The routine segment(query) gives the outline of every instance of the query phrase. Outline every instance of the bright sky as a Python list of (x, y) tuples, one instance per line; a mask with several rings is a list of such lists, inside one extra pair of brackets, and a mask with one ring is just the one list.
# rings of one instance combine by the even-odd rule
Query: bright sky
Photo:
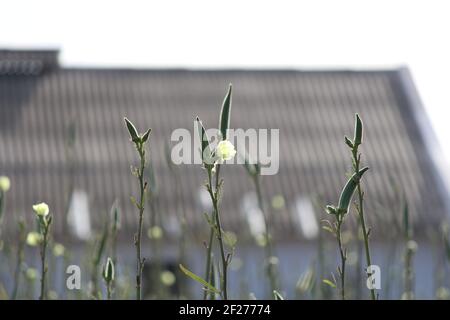
[(369, 68), (406, 65), (410, 67), (419, 92), (426, 107), (447, 159), (450, 159), (450, 99), (448, 78), (450, 74), (450, 20), (449, 15), (450, 1), (381, 0), (375, 1), (353, 0), (276, 1), (230, 0), (224, 1), (202, 0), (177, 1), (169, 0), (155, 2), (147, 1), (78, 0), (74, 1), (50, 0), (30, 1), (16, 0), (2, 2), (2, 16), (0, 20), (0, 47), (58, 47), (62, 49), (62, 61), (65, 65), (78, 66), (195, 67), (199, 68), (220, 67)]

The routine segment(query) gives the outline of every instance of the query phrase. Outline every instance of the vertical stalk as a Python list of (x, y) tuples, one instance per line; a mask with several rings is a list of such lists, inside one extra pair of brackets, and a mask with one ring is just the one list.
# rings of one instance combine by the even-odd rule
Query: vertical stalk
[(270, 263), (270, 259), (273, 255), (273, 249), (271, 237), (269, 229), (269, 223), (267, 215), (265, 211), (264, 205), (263, 203), (261, 189), (260, 184), (259, 175), (254, 175), (253, 179), (256, 191), (258, 204), (261, 211), (262, 212), (265, 225), (265, 239), (266, 243), (265, 250), (267, 262), (268, 263), (267, 268), (267, 273), (270, 283), (271, 289), (270, 293), (272, 294), (274, 290), (278, 290), (278, 285), (276, 267)]
[(20, 282), (20, 277), (24, 256), (24, 252), (23, 254), (26, 238), (25, 225), (24, 220), (20, 220), (19, 223), (19, 234), (17, 254), (17, 258), (16, 267), (14, 275), (14, 285), (11, 297), (12, 300), (16, 300), (17, 298), (18, 291)]
[(41, 246), (41, 277), (40, 281), (41, 285), (40, 294), (39, 300), (45, 300), (45, 287), (47, 270), (46, 261), (46, 253), (48, 238), (48, 233), (49, 225), (45, 225), (47, 226), (44, 226), (43, 237), (43, 242)]
[[(357, 183), (358, 205), (358, 213), (363, 235), (364, 240), (365, 254), (367, 267), (371, 266), (371, 259), (369, 243), (369, 234), (367, 230), (366, 225), (364, 214), (364, 201), (363, 203), (364, 196), (364, 192), (362, 191), (360, 179)], [(352, 151), (355, 172), (359, 172), (360, 164), (360, 157), (358, 154), (358, 145), (355, 145)], [(375, 289), (371, 288), (370, 291), (371, 299), (376, 301)], [(371, 275), (367, 274), (368, 278)]]
[(141, 256), (141, 243), (143, 223), (144, 205), (144, 195), (146, 186), (144, 182), (145, 156), (145, 152), (143, 148), (143, 143), (138, 143), (137, 147), (140, 159), (140, 167), (138, 171), (138, 176), (140, 192), (139, 205), (138, 203), (139, 212), (139, 216), (138, 229), (135, 235), (136, 257), (137, 255), (136, 268), (136, 299), (141, 301), (141, 289), (142, 273), (145, 261)]
[[(214, 235), (214, 229), (210, 227), (210, 231), (209, 240), (207, 246), (206, 268), (205, 273), (205, 280), (209, 283), (210, 283), (211, 277), (211, 266), (212, 254), (212, 250)], [(205, 300), (206, 300), (208, 296), (208, 291), (204, 289), (203, 298)], [(214, 214), (212, 214), (212, 218), (214, 219)]]
[[(215, 190), (213, 190), (212, 185), (212, 174), (211, 169), (208, 169), (208, 183), (207, 188), (210, 195), (213, 206), (214, 222), (218, 240), (222, 266), (221, 290), (223, 299), (226, 300), (228, 299), (227, 288), (227, 271), (228, 263), (223, 242), (222, 233), (222, 229), (219, 210), (218, 207), (218, 201), (220, 181), (219, 179), (220, 165), (216, 165), (216, 183)], [(208, 271), (209, 273), (208, 278), (211, 279), (211, 267), (209, 264)], [(208, 263), (211, 264), (211, 260), (210, 255), (211, 255), (210, 250), (208, 250), (210, 262)], [(211, 231), (214, 232), (214, 230)]]
[(340, 255), (341, 261), (341, 268), (340, 266), (339, 271), (341, 282), (341, 299), (345, 301), (345, 282), (346, 260), (346, 251), (344, 247), (343, 246), (341, 236), (341, 229), (343, 216), (339, 215), (337, 215), (337, 220), (338, 218), (336, 229), (336, 236), (337, 238)]
[(112, 296), (112, 283), (111, 281), (107, 283), (107, 300), (111, 300)]
[(143, 220), (145, 197), (145, 192), (147, 184), (144, 180), (145, 158), (145, 144), (150, 136), (151, 129), (148, 129), (143, 135), (139, 135), (135, 126), (126, 118), (124, 118), (132, 143), (134, 143), (139, 155), (140, 161), (140, 165), (139, 169), (132, 168), (132, 173), (138, 177), (140, 193), (138, 204), (134, 198), (131, 199), (139, 211), (139, 216), (138, 229), (134, 237), (134, 242), (136, 249), (136, 254), (137, 258), (136, 265), (136, 299), (141, 301), (141, 289), (142, 273), (145, 261), (141, 256), (141, 240), (142, 236)]

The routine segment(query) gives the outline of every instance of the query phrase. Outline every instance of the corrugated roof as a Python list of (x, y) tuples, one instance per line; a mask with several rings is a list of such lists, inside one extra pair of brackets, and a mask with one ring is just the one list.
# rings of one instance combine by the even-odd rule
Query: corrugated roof
[[(263, 177), (263, 191), (266, 198), (282, 193), (286, 200), (286, 209), (271, 212), (273, 228), (280, 238), (297, 234), (291, 208), (298, 197), (319, 195), (325, 203), (335, 203), (350, 167), (350, 155), (343, 141), (343, 135), (352, 135), (354, 113), (358, 112), (365, 122), (365, 142), (362, 148), (364, 163), (372, 167), (366, 178), (367, 215), (371, 221), (376, 214), (391, 215), (394, 200), (390, 186), (392, 180), (404, 189), (417, 222), (421, 225), (437, 225), (447, 211), (423, 137), (413, 115), (413, 107), (408, 103), (398, 70), (378, 71), (302, 71), (274, 70), (266, 71), (232, 70), (227, 71), (72, 69), (61, 68), (38, 75), (0, 75), (0, 173), (11, 177), (12, 187), (8, 195), (9, 214), (31, 216), (31, 205), (39, 200), (49, 203), (55, 216), (55, 232), (61, 235), (65, 233), (64, 217), (71, 188), (85, 190), (89, 196), (92, 222), (98, 229), (114, 200), (118, 198), (124, 213), (124, 229), (131, 234), (135, 229), (136, 213), (130, 203), (129, 196), (137, 194), (137, 183), (130, 173), (130, 162), (136, 163), (137, 159), (123, 122), (124, 115), (134, 121), (139, 130), (152, 127), (150, 151), (158, 188), (158, 211), (161, 216), (173, 215), (182, 208), (186, 211), (191, 229), (206, 230), (206, 223), (198, 204), (198, 192), (204, 180), (204, 173), (200, 166), (186, 165), (176, 169), (180, 177), (179, 185), (168, 168), (165, 157), (165, 146), (175, 128), (186, 128), (193, 132), (193, 121), (198, 114), (207, 128), (217, 126), (220, 105), (228, 84), (232, 81), (234, 88), (231, 127), (236, 128), (280, 128), (280, 169), (278, 175)], [(247, 228), (240, 211), (241, 198), (253, 188), (242, 167), (226, 166), (223, 171), (225, 182), (222, 210), (225, 229), (241, 232)], [(72, 155), (67, 143), (73, 131), (76, 137)]]

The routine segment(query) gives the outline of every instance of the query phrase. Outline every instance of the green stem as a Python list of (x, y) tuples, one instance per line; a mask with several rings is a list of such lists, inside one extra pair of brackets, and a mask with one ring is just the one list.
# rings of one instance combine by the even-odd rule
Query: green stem
[(141, 301), (141, 290), (142, 273), (144, 265), (145, 259), (142, 259), (141, 254), (141, 243), (143, 224), (144, 205), (145, 189), (144, 177), (145, 161), (145, 152), (143, 148), (143, 144), (141, 142), (137, 147), (140, 159), (140, 166), (138, 174), (139, 185), (140, 189), (139, 210), (139, 216), (138, 229), (135, 235), (135, 242), (137, 259), (136, 264), (136, 299)]
[[(205, 280), (209, 283), (210, 283), (211, 275), (211, 266), (212, 254), (212, 250), (214, 235), (214, 230), (212, 227), (210, 230), (209, 241), (207, 245), (207, 253), (206, 264), (206, 268), (205, 273), (206, 271)], [(203, 297), (204, 300), (206, 300), (208, 295), (208, 291), (206, 290), (204, 290)]]
[(23, 254), (24, 249), (26, 236), (25, 227), (24, 225), (19, 223), (19, 239), (17, 255), (17, 262), (14, 277), (14, 284), (13, 291), (11, 297), (12, 300), (16, 300), (18, 292), (20, 279), (20, 275), (22, 267), (24, 256), (24, 252)]
[(45, 286), (47, 270), (46, 263), (46, 251), (48, 239), (47, 237), (48, 235), (48, 230), (49, 226), (48, 225), (44, 227), (44, 231), (43, 235), (44, 237), (43, 242), (41, 248), (41, 278), (40, 283), (41, 281), (41, 287), (39, 300), (45, 300)]
[[(364, 214), (364, 194), (362, 190), (360, 181), (358, 181), (357, 188), (358, 198), (359, 202), (358, 211), (360, 221), (364, 239), (364, 243), (366, 260), (367, 267), (371, 266), (371, 259), (369, 243), (369, 234), (367, 231)], [(360, 160), (358, 154), (358, 146), (353, 147), (353, 154), (354, 166), (355, 172), (359, 172)], [(376, 301), (376, 296), (375, 289), (370, 289), (371, 299)], [(367, 274), (367, 278), (371, 275)]]
[[(215, 220), (215, 224), (217, 231), (217, 237), (219, 245), (220, 252), (222, 264), (222, 277), (221, 286), (222, 296), (224, 300), (228, 300), (227, 287), (227, 272), (228, 262), (225, 254), (225, 250), (223, 242), (222, 233), (222, 229), (219, 210), (218, 207), (218, 192), (220, 182), (219, 179), (220, 165), (216, 165), (216, 186), (213, 192), (212, 185), (212, 173), (210, 169), (208, 169), (208, 184), (207, 188), (211, 198), (213, 205), (213, 211)], [(210, 267), (207, 269), (210, 270)]]
[(110, 282), (107, 282), (107, 300), (111, 300), (112, 296), (112, 281), (108, 281)]
[(345, 301), (345, 278), (346, 258), (346, 253), (342, 243), (341, 234), (341, 229), (342, 221), (343, 217), (337, 217), (338, 221), (337, 222), (336, 235), (338, 243), (341, 261), (341, 267), (339, 271), (341, 282), (341, 299)]

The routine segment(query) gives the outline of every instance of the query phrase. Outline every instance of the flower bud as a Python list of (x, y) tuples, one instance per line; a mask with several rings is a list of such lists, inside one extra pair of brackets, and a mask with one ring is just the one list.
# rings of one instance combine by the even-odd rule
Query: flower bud
[(362, 143), (363, 139), (363, 125), (361, 120), (358, 114), (356, 114), (355, 117), (355, 129), (353, 145), (356, 147)]
[(106, 282), (109, 282), (114, 280), (115, 275), (114, 264), (112, 260), (108, 256), (106, 264), (104, 268), (103, 277)]
[(49, 206), (45, 203), (44, 202), (37, 204), (33, 205), (33, 210), (34, 210), (36, 215), (40, 217), (46, 217), (49, 213)]
[(0, 176), (0, 191), (5, 192), (7, 192), (10, 188), (11, 185), (10, 180), (7, 176)]

